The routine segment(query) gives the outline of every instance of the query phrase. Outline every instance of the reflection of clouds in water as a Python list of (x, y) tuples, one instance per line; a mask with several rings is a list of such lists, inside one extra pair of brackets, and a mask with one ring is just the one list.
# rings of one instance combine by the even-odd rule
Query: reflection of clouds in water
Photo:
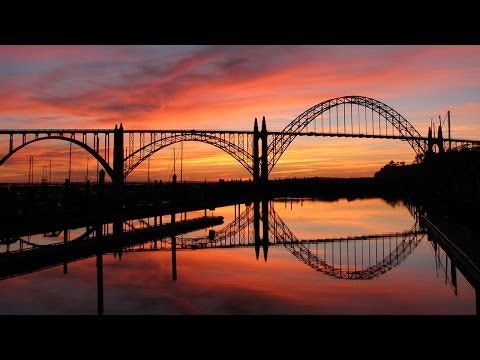
[(97, 314), (96, 277), (95, 257), (80, 261), (68, 264), (68, 273), (63, 275), (63, 265), (33, 273), (0, 281), (0, 291), (3, 295), (0, 299), (0, 314), (70, 314), (74, 315), (83, 314)]
[[(302, 200), (296, 199), (276, 200), (271, 202), (277, 215), (294, 234), (300, 240), (348, 236), (377, 234), (406, 231), (410, 230), (415, 221), (409, 212), (401, 202), (395, 204), (395, 206), (383, 199), (359, 199), (353, 200), (341, 199), (334, 201)], [(231, 206), (221, 207), (207, 211), (207, 215), (224, 216), (224, 223), (213, 228), (218, 232), (234, 221), (235, 216), (246, 211), (246, 205), (241, 203), (240, 208)], [(184, 237), (207, 236), (209, 230), (205, 229), (185, 235)], [(251, 204), (249, 210), (253, 213), (253, 208)]]
[[(459, 277), (460, 296), (453, 297), (449, 288), (430, 273), (424, 271), (421, 277), (416, 269), (403, 264), (387, 274), (372, 281), (352, 281), (335, 279), (312, 270), (294, 258), (288, 250), (280, 246), (270, 248), (268, 262), (255, 261), (253, 249), (249, 248), (191, 251), (181, 251), (177, 260), (179, 277), (175, 283), (171, 278), (171, 252), (139, 253), (126, 253), (120, 262), (105, 254), (104, 268), (104, 294), (105, 314), (155, 314), (159, 315), (246, 314), (431, 314), (467, 313), (474, 304), (473, 290), (466, 291), (463, 279)], [(62, 266), (21, 277), (4, 280), (0, 283), (3, 296), (0, 300), (0, 310), (4, 314), (96, 314), (97, 302), (95, 258), (80, 261), (69, 267), (69, 275), (63, 275)], [(422, 250), (419, 254), (413, 253), (410, 257), (421, 257), (420, 262), (431, 260), (431, 255)], [(419, 246), (430, 246), (426, 241)]]
[[(129, 263), (128, 268), (105, 270), (105, 313), (126, 314), (162, 314), (169, 315), (184, 314), (189, 315), (282, 313), (286, 311), (283, 303), (276, 304), (275, 300), (278, 296), (278, 292), (271, 293), (264, 286), (269, 283), (278, 283), (276, 274), (268, 274), (272, 279), (252, 280), (263, 265), (251, 267), (256, 263), (252, 249), (238, 249), (242, 254), (220, 251), (182, 252), (181, 259), (177, 258), (179, 278), (175, 283), (171, 279), (171, 253), (145, 253), (127, 254)], [(163, 264), (163, 271), (158, 271), (158, 264)], [(287, 307), (293, 306), (293, 301)]]
[(392, 207), (381, 199), (361, 199), (350, 201), (343, 199), (333, 202), (307, 201), (289, 203), (288, 198), (287, 201), (279, 201), (274, 204), (276, 212), (290, 229), (299, 239), (303, 239), (374, 234), (390, 232), (399, 232), (409, 230), (415, 221), (404, 206)]

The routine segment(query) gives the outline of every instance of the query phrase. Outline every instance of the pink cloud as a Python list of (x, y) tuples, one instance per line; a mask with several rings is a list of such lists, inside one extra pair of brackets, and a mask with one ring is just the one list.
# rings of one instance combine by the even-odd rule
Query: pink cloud
[[(447, 106), (444, 101), (446, 90), (465, 93), (477, 91), (480, 79), (480, 52), (477, 46), (226, 46), (200, 47), (103, 47), (99, 46), (69, 47), (17, 47), (5, 46), (0, 48), (3, 61), (16, 70), (5, 78), (0, 95), (0, 124), (5, 123), (7, 127), (75, 127), (79, 124), (87, 128), (105, 127), (109, 129), (122, 122), (127, 129), (175, 128), (234, 129), (252, 130), (253, 118), (266, 116), (268, 130), (280, 130), (306, 109), (324, 100), (345, 95), (362, 95), (375, 98), (391, 106), (414, 124), (421, 133), (425, 133), (432, 113), (437, 114)], [(459, 103), (456, 97), (448, 105), (455, 117), (456, 134), (480, 134), (475, 121), (478, 106), (468, 100)], [(362, 162), (352, 166), (352, 170), (337, 168), (339, 174), (355, 176), (372, 174), (376, 161), (367, 170)], [(312, 162), (291, 171), (306, 175), (314, 174)], [(30, 65), (28, 73), (13, 66), (12, 61)], [(244, 177), (242, 169), (230, 168), (231, 177)], [(402, 159), (409, 157), (408, 146)], [(330, 163), (333, 172), (336, 164)], [(356, 146), (364, 146), (355, 140)], [(428, 104), (421, 100), (430, 99)]]

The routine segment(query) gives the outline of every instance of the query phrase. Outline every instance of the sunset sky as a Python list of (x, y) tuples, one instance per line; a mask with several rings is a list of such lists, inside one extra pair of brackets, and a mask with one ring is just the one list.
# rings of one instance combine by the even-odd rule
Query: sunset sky
[[(112, 128), (121, 122), (125, 129), (197, 129), (252, 130), (254, 118), (266, 117), (268, 131), (280, 131), (301, 113), (316, 104), (329, 99), (347, 95), (358, 95), (374, 98), (390, 106), (404, 116), (425, 137), (432, 118), (436, 122), (450, 110), (453, 138), (480, 139), (480, 46), (458, 45), (241, 45), (154, 45), (150, 46), (92, 45), (51, 46), (43, 45), (0, 45), (0, 129), (41, 128)], [(371, 176), (389, 160), (413, 162), (415, 154), (408, 143), (395, 140), (378, 140), (331, 138), (296, 138), (271, 172), (270, 178), (317, 176), (342, 177)], [(0, 181), (28, 181), (29, 157), (34, 156), (34, 181), (40, 181), (47, 168), (52, 170), (51, 181), (63, 181), (68, 175), (69, 146), (67, 142), (49, 140), (38, 142), (19, 151), (0, 167)], [(197, 142), (188, 142), (183, 147), (182, 168), (184, 180), (251, 179), (250, 174), (235, 160), (217, 148)], [(177, 152), (181, 146), (177, 144), (154, 154), (149, 164), (143, 163), (126, 179), (145, 181), (149, 179), (168, 180), (173, 168), (173, 147)], [(72, 146), (72, 180), (95, 179), (96, 163), (82, 148)], [(8, 152), (8, 138), (0, 135), (0, 156)]]

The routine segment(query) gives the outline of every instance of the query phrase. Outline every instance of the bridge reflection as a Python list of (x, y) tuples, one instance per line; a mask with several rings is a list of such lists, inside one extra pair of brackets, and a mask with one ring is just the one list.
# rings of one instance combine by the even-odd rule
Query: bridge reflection
[[(262, 199), (245, 205), (244, 210), (240, 212), (240, 204), (234, 205), (235, 213), (233, 221), (225, 226), (214, 230), (213, 224), (202, 228), (207, 229), (211, 227), (206, 236), (189, 237), (185, 235), (155, 236), (143, 237), (139, 235), (165, 225), (156, 216), (107, 224), (96, 224), (85, 227), (84, 231), (73, 239), (69, 239), (69, 229), (64, 230), (63, 241), (57, 242), (55, 247), (59, 247), (72, 243), (104, 240), (115, 234), (123, 233), (133, 242), (108, 248), (93, 249), (86, 255), (82, 253), (74, 258), (63, 255), (54, 255), (54, 266), (64, 263), (64, 274), (69, 262), (92, 256), (96, 256), (97, 278), (98, 313), (103, 315), (103, 255), (111, 253), (120, 260), (125, 253), (152, 251), (171, 251), (172, 271), (172, 280), (177, 281), (177, 251), (182, 250), (196, 251), (205, 249), (251, 247), (254, 251), (257, 261), (262, 251), (264, 261), (268, 260), (269, 247), (283, 247), (300, 261), (314, 270), (337, 279), (352, 280), (369, 280), (382, 275), (396, 267), (410, 255), (424, 238), (426, 233), (419, 223), (415, 207), (406, 204), (415, 220), (411, 228), (403, 232), (361, 235), (345, 237), (308, 239), (299, 239), (288, 227), (275, 210), (274, 206), (275, 202)], [(449, 284), (457, 296), (457, 267), (449, 254), (434, 239), (430, 239), (434, 252), (437, 275), (445, 277), (445, 284)], [(34, 253), (45, 246), (24, 237), (11, 237), (2, 245), (8, 250), (0, 258), (8, 256), (10, 261), (14, 261), (14, 256), (30, 252)], [(22, 272), (2, 273), (1, 278), (10, 277), (41, 270), (49, 266), (39, 265)], [(45, 237), (60, 237), (60, 232), (44, 234)], [(8, 248), (17, 242), (17, 249), (9, 252)], [(476, 297), (477, 314), (480, 308), (478, 295)], [(175, 216), (170, 220), (175, 224)]]
[[(340, 279), (363, 280), (379, 276), (401, 263), (415, 248), (425, 236), (425, 232), (420, 228), (417, 219), (409, 231), (395, 233), (362, 235), (349, 237), (309, 239), (303, 240), (298, 239), (276, 212), (274, 208), (274, 202), (264, 199), (245, 206), (244, 212), (240, 212), (240, 205), (235, 206), (235, 216), (233, 222), (218, 230), (210, 230), (209, 235), (200, 237), (178, 237), (174, 247), (169, 239), (153, 242), (148, 248), (148, 243), (124, 249), (125, 252), (169, 250), (173, 248), (178, 249), (190, 249), (194, 250), (212, 248), (254, 247), (256, 259), (260, 258), (260, 249), (266, 262), (268, 258), (268, 250), (270, 246), (283, 246), (293, 254), (296, 258), (310, 267), (327, 275)], [(143, 226), (150, 226), (145, 222), (138, 222)]]
[[(209, 231), (208, 236), (193, 237), (178, 236), (150, 239), (146, 242), (141, 241), (131, 246), (118, 246), (112, 254), (121, 258), (123, 252), (172, 250), (172, 262), (175, 262), (175, 251), (180, 250), (194, 250), (212, 248), (254, 247), (255, 257), (259, 260), (261, 251), (265, 262), (268, 258), (269, 246), (283, 246), (293, 254), (297, 259), (315, 270), (335, 278), (355, 280), (365, 280), (380, 276), (398, 265), (414, 250), (426, 233), (420, 229), (417, 219), (410, 230), (404, 232), (381, 234), (372, 234), (338, 238), (298, 239), (276, 212), (274, 208), (274, 201), (262, 199), (247, 205), (241, 213), (239, 204), (235, 206), (234, 220), (223, 228)], [(100, 236), (104, 238), (119, 233), (127, 234), (131, 239), (146, 231), (159, 227), (157, 217), (153, 217), (106, 224), (86, 227), (85, 232), (72, 240), (67, 240), (67, 230), (64, 231), (64, 243), (91, 240)], [(17, 238), (20, 244), (19, 251), (25, 251), (25, 246), (29, 245), (34, 250), (43, 247), (29, 240)], [(173, 216), (171, 222), (176, 223)], [(171, 276), (176, 280), (176, 274)]]

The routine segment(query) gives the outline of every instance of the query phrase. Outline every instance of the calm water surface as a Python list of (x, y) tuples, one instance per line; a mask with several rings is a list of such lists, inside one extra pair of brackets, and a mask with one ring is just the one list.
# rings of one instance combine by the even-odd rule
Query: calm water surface
[[(303, 199), (270, 201), (269, 242), (274, 242), (274, 237), (287, 234), (300, 242), (292, 245), (274, 244), (263, 246), (245, 245), (245, 240), (254, 233), (253, 225), (249, 224), (233, 235), (233, 244), (244, 245), (225, 248), (176, 249), (176, 280), (173, 280), (172, 253), (170, 249), (153, 248), (152, 244), (148, 243), (131, 251), (125, 250), (120, 259), (118, 254), (103, 254), (103, 298), (104, 314), (147, 314), (166, 315), (189, 314), (238, 314), (387, 315), (472, 315), (476, 314), (475, 291), (458, 269), (452, 274), (451, 262), (446, 253), (431, 242), (426, 234), (397, 236), (390, 235), (415, 230), (415, 219), (402, 203), (390, 204), (381, 199), (326, 202)], [(56, 314), (63, 315), (98, 314), (96, 257), (68, 263), (68, 271), (64, 275), (64, 267), (60, 266), (17, 277), (0, 280), (0, 314)], [(208, 215), (224, 215), (224, 224), (213, 228), (217, 234), (241, 215), (252, 210), (253, 206), (241, 205), (208, 210)], [(177, 243), (188, 239), (208, 236), (210, 228), (177, 237)], [(64, 240), (62, 234), (57, 238), (45, 238), (42, 234), (29, 239), (41, 243)], [(81, 233), (80, 229), (69, 233), (70, 239)], [(188, 219), (204, 213), (187, 214)], [(5, 245), (1, 245), (0, 252), (5, 252)], [(263, 235), (262, 225), (259, 232)]]

